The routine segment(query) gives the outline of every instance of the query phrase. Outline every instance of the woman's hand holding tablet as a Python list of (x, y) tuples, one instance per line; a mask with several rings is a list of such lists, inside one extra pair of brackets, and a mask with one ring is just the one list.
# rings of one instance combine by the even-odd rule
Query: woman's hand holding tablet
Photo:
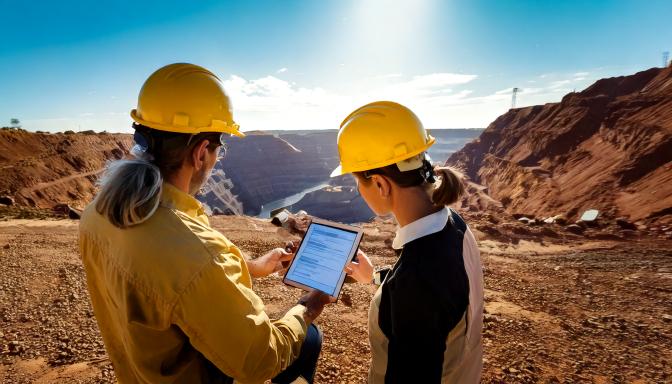
[(356, 259), (349, 263), (345, 268), (346, 273), (357, 281), (361, 283), (371, 283), (373, 280), (374, 268), (370, 260), (366, 254), (362, 251), (358, 249)]

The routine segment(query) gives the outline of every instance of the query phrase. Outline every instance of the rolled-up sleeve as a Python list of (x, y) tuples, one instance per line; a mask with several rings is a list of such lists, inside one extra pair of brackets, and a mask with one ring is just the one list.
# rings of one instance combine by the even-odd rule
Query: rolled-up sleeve
[(232, 254), (223, 254), (216, 257), (206, 265), (181, 294), (173, 309), (173, 317), (175, 324), (181, 328), (189, 338), (192, 345), (225, 374), (243, 383), (257, 383), (272, 378), (288, 367), (299, 354), (307, 326), (303, 318), (304, 307), (299, 305), (292, 308), (279, 320), (270, 320), (264, 309), (261, 299), (242, 281), (247, 273), (241, 266), (242, 259)]

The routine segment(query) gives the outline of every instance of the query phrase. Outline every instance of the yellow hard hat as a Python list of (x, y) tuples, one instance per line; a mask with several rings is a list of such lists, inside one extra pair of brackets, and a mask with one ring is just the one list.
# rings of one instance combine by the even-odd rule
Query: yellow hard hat
[(401, 162), (419, 155), (426, 151), (435, 142), (434, 138), (427, 133), (418, 117), (408, 108), (398, 103), (387, 101), (378, 101), (366, 105), (357, 109), (348, 116), (341, 124), (337, 140), (340, 159), (340, 165), (331, 173), (331, 177), (353, 172), (359, 172), (378, 168)]
[(137, 109), (131, 110), (131, 117), (137, 123), (157, 130), (189, 134), (195, 134), (205, 132), (221, 132), (243, 137), (245, 135), (239, 131), (239, 126), (233, 120), (230, 100), (223, 87), (219, 78), (210, 71), (200, 66), (184, 63), (175, 63), (163, 67), (154, 72), (145, 82), (139, 94)]

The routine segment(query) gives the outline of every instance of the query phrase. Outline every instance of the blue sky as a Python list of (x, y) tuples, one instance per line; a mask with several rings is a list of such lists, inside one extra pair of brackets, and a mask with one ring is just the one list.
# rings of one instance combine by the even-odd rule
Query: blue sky
[(10, 118), (19, 118), (26, 129), (57, 131), (69, 130), (130, 131), (129, 111), (134, 107), (141, 84), (154, 69), (172, 62), (193, 62), (217, 72), (234, 102), (234, 114), (244, 130), (337, 128), (343, 117), (361, 104), (378, 99), (396, 100), (413, 108), (428, 128), (484, 127), (509, 108), (511, 87), (520, 87), (519, 106), (559, 101), (566, 92), (583, 89), (598, 78), (628, 74), (662, 64), (661, 52), (672, 51), (672, 0), (574, 1), (441, 0), (179, 1), (52, 2), (0, 0), (2, 23), (0, 37), (0, 125), (8, 125)]

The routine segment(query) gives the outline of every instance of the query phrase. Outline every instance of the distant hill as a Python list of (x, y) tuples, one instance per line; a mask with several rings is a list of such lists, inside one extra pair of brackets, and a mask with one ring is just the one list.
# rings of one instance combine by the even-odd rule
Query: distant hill
[[(337, 148), (337, 130), (307, 130), (305, 131), (260, 131), (248, 132), (248, 136), (242, 139), (233, 137), (229, 139), (227, 144), (229, 148), (227, 156), (218, 166), (230, 180), (232, 184), (232, 192), (242, 204), (244, 212), (249, 215), (258, 215), (263, 204), (292, 195), (319, 184), (330, 182), (329, 174), (339, 163)], [(430, 149), (430, 156), (443, 162), (451, 153), (458, 150), (466, 143), (478, 136), (483, 131), (478, 129), (430, 130), (437, 139), (437, 143)], [(208, 204), (218, 204), (213, 199), (209, 199)]]
[[(336, 144), (337, 130), (313, 130), (309, 131), (250, 131), (245, 139), (228, 138), (228, 155), (219, 164), (199, 198), (215, 213), (257, 215), (264, 204), (301, 192), (311, 187), (331, 181), (329, 175), (339, 162)], [(132, 147), (132, 136), (128, 134), (109, 134), (90, 131), (78, 133), (73, 132), (49, 134), (7, 128), (0, 131), (0, 196), (8, 196), (14, 199), (18, 205), (50, 208), (59, 203), (65, 203), (81, 208), (91, 201), (96, 191), (95, 183), (108, 161), (123, 158)], [(480, 130), (437, 130), (431, 132), (438, 140), (430, 151), (434, 159), (443, 159), (479, 134)]]
[(50, 208), (59, 203), (67, 203), (81, 208), (89, 202), (94, 195), (97, 176), (103, 169), (107, 161), (122, 158), (130, 149), (132, 142), (132, 136), (127, 134), (117, 134), (95, 133), (91, 131), (76, 133), (72, 132), (51, 134), (47, 133), (35, 133), (13, 129), (1, 129), (0, 134), (0, 196), (10, 196), (20, 205), (44, 208)]
[(502, 202), (509, 212), (540, 216), (563, 214), (575, 219), (584, 209), (596, 208), (609, 217), (626, 216), (634, 220), (672, 223), (672, 68), (654, 68), (631, 75), (599, 80), (582, 92), (568, 94), (560, 102), (510, 110), (491, 123), (479, 138), (451, 156), (446, 163), (463, 168), (472, 180), (486, 186), (489, 194)]

